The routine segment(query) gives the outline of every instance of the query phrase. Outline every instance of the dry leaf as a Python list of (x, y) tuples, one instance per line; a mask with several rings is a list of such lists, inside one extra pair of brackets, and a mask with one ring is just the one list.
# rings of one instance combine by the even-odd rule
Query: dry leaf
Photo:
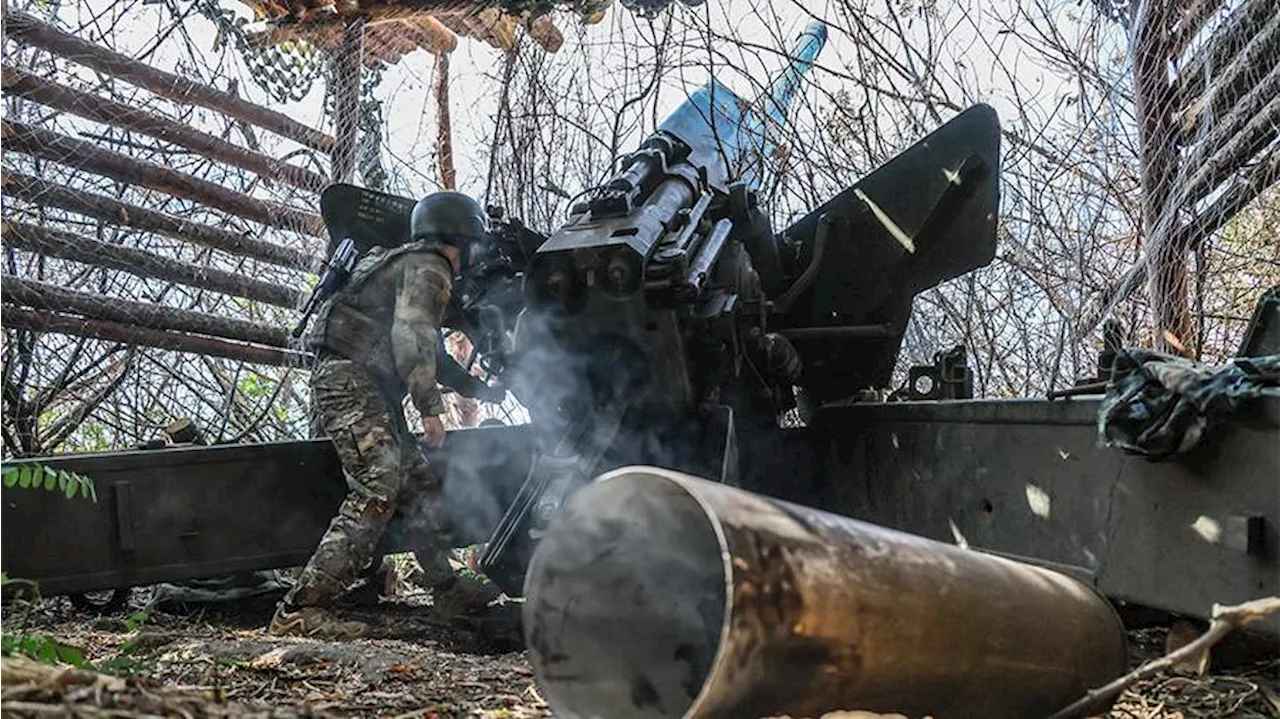
[(416, 676), (419, 672), (419, 667), (405, 663), (396, 663), (390, 665), (387, 669), (388, 673), (404, 676)]
[[(1201, 636), (1202, 630), (1193, 623), (1183, 620), (1178, 620), (1171, 626), (1165, 642), (1165, 654), (1169, 654), (1189, 644)], [(1190, 673), (1197, 676), (1203, 676), (1208, 667), (1209, 661), (1209, 652), (1207, 651), (1198, 656), (1179, 663), (1172, 668), (1176, 671)]]
[(279, 667), (283, 662), (283, 658), (286, 651), (286, 647), (278, 647), (267, 652), (253, 659), (250, 663), (250, 667), (254, 669), (271, 669)]

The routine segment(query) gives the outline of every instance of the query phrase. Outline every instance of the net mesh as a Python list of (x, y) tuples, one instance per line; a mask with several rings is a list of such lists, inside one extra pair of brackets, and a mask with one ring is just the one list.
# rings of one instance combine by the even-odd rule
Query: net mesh
[[(1269, 0), (1113, 3), (880, 0), (676, 2), (568, 3), (544, 14), (532, 4), (447, 2), (359, 6), (367, 15), (357, 34), (341, 5), (166, 0), (103, 2), (9, 4), (48, 31), (5, 22), (4, 439), (5, 456), (128, 447), (156, 436), (171, 420), (193, 418), (211, 441), (280, 440), (309, 435), (306, 369), (286, 335), (326, 251), (315, 202), (323, 184), (338, 178), (411, 198), (453, 186), (545, 232), (563, 223), (573, 197), (596, 184), (693, 89), (713, 75), (746, 98), (758, 95), (807, 21), (824, 20), (831, 37), (783, 124), (773, 129), (763, 198), (779, 229), (978, 101), (997, 108), (1003, 130), (999, 254), (991, 265), (919, 296), (896, 377), (942, 350), (963, 342), (981, 396), (1030, 396), (1092, 376), (1105, 318), (1121, 319), (1128, 342), (1218, 361), (1233, 355), (1260, 294), (1280, 281), (1277, 128), (1280, 124), (1280, 30)], [(456, 426), (528, 419), (513, 399), (497, 406), (450, 397), (450, 421)], [(213, 90), (178, 93), (134, 64)], [(448, 350), (464, 363), (471, 349), (459, 335)]]

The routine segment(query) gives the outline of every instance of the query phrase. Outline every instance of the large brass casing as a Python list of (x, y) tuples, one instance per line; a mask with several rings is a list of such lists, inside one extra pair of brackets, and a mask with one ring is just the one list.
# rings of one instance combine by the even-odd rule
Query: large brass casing
[(913, 717), (1043, 718), (1125, 671), (1128, 653), (1123, 625), (1109, 603), (1085, 585), (1056, 572), (903, 533), (674, 472), (648, 467), (628, 467), (604, 474), (566, 504), (535, 552), (525, 584), (524, 629), (536, 678), (556, 716), (609, 718), (819, 716), (835, 709), (891, 712)]

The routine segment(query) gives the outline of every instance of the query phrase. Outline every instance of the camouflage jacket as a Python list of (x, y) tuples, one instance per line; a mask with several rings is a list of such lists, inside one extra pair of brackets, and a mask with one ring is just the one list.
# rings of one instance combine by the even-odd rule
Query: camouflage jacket
[(321, 347), (362, 365), (378, 378), (397, 400), (408, 393), (415, 406), (425, 417), (443, 414), (445, 409), (437, 383), (437, 350), (440, 345), (439, 332), (449, 301), (452, 288), (452, 269), (446, 259), (418, 241), (390, 250), (375, 247), (358, 261), (347, 284), (322, 306), (310, 336), (311, 347)]

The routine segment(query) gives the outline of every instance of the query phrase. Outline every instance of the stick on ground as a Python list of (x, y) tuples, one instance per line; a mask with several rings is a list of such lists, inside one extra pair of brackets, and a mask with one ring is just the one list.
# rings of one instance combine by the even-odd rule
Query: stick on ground
[(1053, 715), (1049, 719), (1075, 719), (1088, 716), (1112, 702), (1127, 688), (1134, 683), (1189, 660), (1202, 656), (1232, 631), (1255, 620), (1280, 611), (1280, 596), (1273, 596), (1230, 606), (1215, 605), (1213, 609), (1213, 619), (1208, 630), (1197, 639), (1162, 657), (1148, 662), (1129, 673), (1098, 689), (1089, 691), (1085, 696)]

